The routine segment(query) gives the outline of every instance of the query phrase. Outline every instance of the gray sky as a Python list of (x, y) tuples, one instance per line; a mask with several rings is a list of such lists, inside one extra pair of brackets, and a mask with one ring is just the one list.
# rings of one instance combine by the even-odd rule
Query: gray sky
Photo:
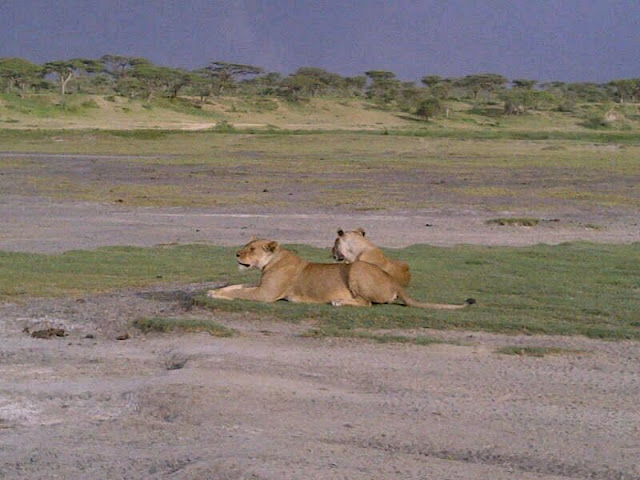
[(97, 58), (107, 53), (145, 57), (157, 64), (191, 69), (205, 66), (212, 60), (251, 64), (284, 74), (305, 66), (320, 67), (342, 75), (360, 75), (369, 70), (390, 70), (404, 80), (418, 80), (425, 75), (456, 77), (483, 72), (498, 73), (512, 79), (604, 82), (615, 78), (640, 78), (640, 0), (359, 0), (349, 1), (327, 0), (174, 0), (0, 0), (0, 57), (22, 57), (37, 63), (80, 57)]

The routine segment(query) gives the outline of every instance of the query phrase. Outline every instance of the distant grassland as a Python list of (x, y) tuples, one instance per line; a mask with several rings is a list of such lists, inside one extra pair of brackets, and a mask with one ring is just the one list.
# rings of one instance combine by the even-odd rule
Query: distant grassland
[[(442, 329), (465, 329), (512, 333), (577, 334), (606, 339), (640, 339), (640, 275), (640, 243), (629, 245), (598, 245), (579, 243), (519, 248), (466, 246), (443, 248), (420, 245), (388, 252), (411, 263), (413, 278), (410, 292), (415, 298), (438, 302), (460, 302), (473, 295), (479, 303), (462, 311), (446, 312), (417, 309), (394, 305), (377, 306), (370, 308), (337, 308), (327, 305), (301, 305), (284, 302), (265, 304), (256, 302), (211, 300), (202, 295), (196, 297), (197, 302), (216, 311), (254, 312), (270, 318), (293, 322), (312, 321), (308, 335), (357, 336), (375, 338), (376, 332), (387, 329), (411, 329), (423, 327)], [(108, 247), (92, 251), (73, 251), (57, 255), (0, 252), (0, 299), (18, 302), (27, 297), (61, 295), (80, 296), (92, 293), (170, 284), (217, 281), (251, 283), (257, 280), (258, 272), (242, 273), (237, 271), (232, 248), (198, 245), (147, 248)], [(306, 258), (317, 261), (327, 261), (327, 250), (298, 245), (290, 247)]]
[[(478, 204), (491, 208), (528, 209), (543, 206), (546, 211), (552, 211), (554, 205), (572, 208), (607, 206), (634, 209), (640, 209), (640, 135), (635, 133), (572, 132), (564, 138), (562, 132), (549, 132), (550, 139), (513, 139), (511, 133), (483, 139), (481, 132), (444, 131), (391, 135), (367, 132), (242, 133), (184, 132), (149, 130), (123, 131), (30, 131), (0, 130), (0, 147), (14, 155), (0, 153), (0, 188), (7, 193), (107, 203), (123, 203), (130, 206), (259, 207), (282, 207), (294, 203), (297, 209), (333, 207), (372, 211)], [(69, 156), (14, 156), (16, 152), (57, 154)], [(610, 139), (611, 135), (620, 135), (622, 144)]]

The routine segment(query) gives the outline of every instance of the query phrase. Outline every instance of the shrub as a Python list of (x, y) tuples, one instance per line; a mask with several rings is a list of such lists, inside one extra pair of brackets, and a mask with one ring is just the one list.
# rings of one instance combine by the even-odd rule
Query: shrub
[(442, 105), (440, 101), (436, 98), (430, 98), (422, 101), (417, 108), (415, 113), (426, 121), (430, 118), (441, 113), (442, 109)]

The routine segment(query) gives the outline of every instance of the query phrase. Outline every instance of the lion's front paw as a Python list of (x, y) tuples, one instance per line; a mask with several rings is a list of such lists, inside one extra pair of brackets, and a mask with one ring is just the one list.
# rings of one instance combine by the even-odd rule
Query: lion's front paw
[(208, 291), (206, 295), (210, 298), (219, 299), (223, 299), (230, 300), (230, 298), (224, 295), (222, 292), (224, 290), (222, 287), (221, 289), (217, 289)]
[(245, 287), (241, 284), (236, 285), (231, 285), (211, 290), (207, 292), (207, 296), (211, 298), (231, 300), (233, 297), (228, 296), (227, 293), (243, 289)]

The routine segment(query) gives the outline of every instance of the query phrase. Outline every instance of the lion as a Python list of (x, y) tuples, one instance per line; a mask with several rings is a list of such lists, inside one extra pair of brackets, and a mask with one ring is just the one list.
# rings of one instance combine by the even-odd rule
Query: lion
[(291, 302), (314, 303), (331, 303), (337, 305), (370, 305), (363, 297), (355, 297), (348, 288), (349, 264), (324, 264), (308, 262), (292, 252), (282, 247), (275, 241), (263, 239), (253, 239), (236, 253), (238, 265), (242, 269), (254, 268), (261, 270), (262, 274), (259, 285), (253, 286), (244, 284), (232, 285), (209, 291), (207, 295), (212, 298), (227, 299), (244, 299), (271, 302), (283, 299)]
[(240, 268), (254, 268), (262, 271), (261, 279), (257, 286), (242, 284), (226, 286), (207, 292), (208, 297), (219, 299), (243, 299), (270, 302), (284, 299), (291, 302), (312, 303), (329, 303), (335, 306), (369, 306), (375, 303), (392, 303), (399, 299), (407, 305), (424, 308), (451, 309), (463, 308), (475, 302), (472, 298), (461, 305), (424, 303), (414, 300), (405, 293), (401, 285), (380, 268), (370, 263), (358, 261), (351, 263), (311, 263), (279, 245), (276, 241), (264, 239), (253, 239), (235, 254)]
[(367, 238), (365, 236), (365, 229), (359, 228), (355, 230), (346, 232), (341, 229), (337, 229), (337, 236), (332, 251), (333, 258), (338, 261), (344, 261), (351, 263), (358, 260), (367, 262), (376, 265), (397, 281), (400, 285), (404, 287), (408, 286), (411, 278), (409, 266), (406, 262), (389, 258), (384, 254), (382, 250)]

